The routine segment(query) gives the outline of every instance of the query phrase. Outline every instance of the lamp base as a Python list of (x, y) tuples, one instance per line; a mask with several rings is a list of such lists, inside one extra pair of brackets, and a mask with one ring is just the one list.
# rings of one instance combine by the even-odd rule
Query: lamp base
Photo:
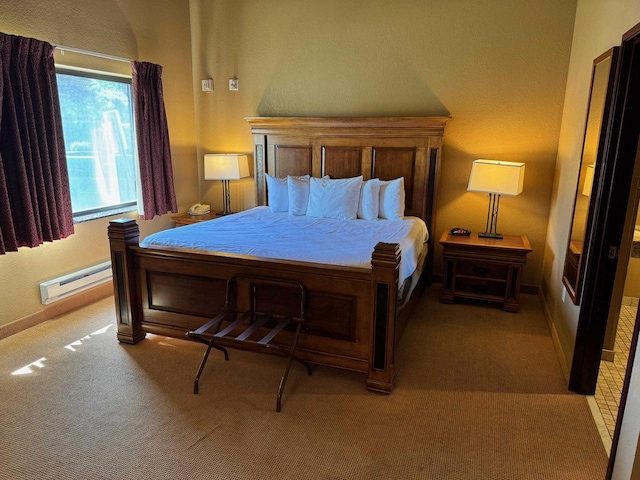
[(499, 233), (483, 232), (482, 233), (478, 233), (478, 237), (486, 238), (503, 239), (503, 235)]
[(503, 235), (497, 232), (497, 225), (499, 205), (501, 194), (489, 193), (489, 203), (487, 215), (487, 222), (485, 231), (481, 233), (477, 233), (479, 237), (486, 238), (503, 239)]
[(219, 212), (215, 212), (217, 216), (224, 216), (232, 214), (231, 208), (230, 197), (230, 180), (222, 180), (223, 194), (223, 211)]

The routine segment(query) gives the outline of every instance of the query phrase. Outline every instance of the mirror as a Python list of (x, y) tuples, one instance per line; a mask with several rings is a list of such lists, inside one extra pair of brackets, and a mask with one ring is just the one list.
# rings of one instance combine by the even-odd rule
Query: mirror
[(582, 153), (575, 197), (571, 228), (567, 246), (563, 276), (563, 282), (574, 304), (579, 305), (583, 275), (584, 259), (588, 255), (590, 227), (594, 209), (601, 162), (613, 88), (615, 68), (617, 61), (619, 47), (614, 47), (595, 59), (593, 63), (591, 83)]

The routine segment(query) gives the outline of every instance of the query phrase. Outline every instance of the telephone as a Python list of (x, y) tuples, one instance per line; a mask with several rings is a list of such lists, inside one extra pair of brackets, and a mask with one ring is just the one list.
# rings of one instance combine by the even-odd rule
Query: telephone
[(460, 227), (456, 227), (450, 230), (450, 234), (456, 236), (470, 236), (470, 231), (464, 228)]
[(202, 215), (206, 214), (210, 212), (210, 205), (204, 204), (196, 203), (189, 208), (188, 213), (190, 215)]

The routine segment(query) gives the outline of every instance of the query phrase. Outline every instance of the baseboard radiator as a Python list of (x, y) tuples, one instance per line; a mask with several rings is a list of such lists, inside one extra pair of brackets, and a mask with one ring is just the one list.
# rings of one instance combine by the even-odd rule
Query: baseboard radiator
[(41, 303), (45, 305), (70, 296), (111, 280), (112, 276), (111, 262), (107, 261), (52, 280), (47, 281), (40, 284)]

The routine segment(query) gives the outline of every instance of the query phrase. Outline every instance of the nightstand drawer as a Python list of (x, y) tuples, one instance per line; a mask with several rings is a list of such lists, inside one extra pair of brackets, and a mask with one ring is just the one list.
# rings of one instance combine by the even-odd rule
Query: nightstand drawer
[(471, 261), (457, 260), (456, 272), (458, 276), (467, 276), (480, 278), (499, 279), (506, 279), (508, 272), (508, 266), (509, 265), (477, 261)]
[(506, 281), (504, 280), (493, 281), (474, 278), (470, 278), (461, 276), (457, 276), (455, 280), (455, 289), (458, 296), (465, 296), (465, 294), (470, 294), (473, 298), (482, 297), (492, 297), (493, 300), (500, 301), (505, 298), (506, 288)]

